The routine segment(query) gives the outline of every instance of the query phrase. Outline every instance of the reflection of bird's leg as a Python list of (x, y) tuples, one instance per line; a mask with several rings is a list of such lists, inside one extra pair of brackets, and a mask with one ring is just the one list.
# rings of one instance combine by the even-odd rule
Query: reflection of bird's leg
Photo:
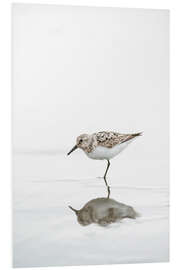
[(110, 196), (110, 186), (107, 185), (108, 196), (106, 197), (109, 198)]
[(110, 188), (108, 184), (107, 183), (106, 176), (110, 165), (110, 161), (108, 160), (107, 159), (108, 162), (106, 170), (104, 176), (104, 180), (107, 188), (108, 194), (108, 199), (110, 195)]

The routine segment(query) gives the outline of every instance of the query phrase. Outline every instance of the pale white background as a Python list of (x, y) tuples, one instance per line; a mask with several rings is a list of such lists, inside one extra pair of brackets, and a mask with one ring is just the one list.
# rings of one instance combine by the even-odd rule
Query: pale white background
[[(156, 6), (155, 4), (153, 5), (151, 0), (151, 7), (149, 4), (148, 6), (140, 3), (140, 5), (132, 6), (130, 2), (130, 7), (144, 7), (148, 8), (152, 7), (163, 8), (170, 8), (169, 3), (166, 4), (164, 0), (163, 3), (157, 6), (157, 1), (154, 2), (156, 2)], [(6, 107), (8, 104), (9, 95), (5, 96), (4, 90), (3, 92), (2, 90), (3, 95), (4, 96), (0, 99), (3, 100), (3, 104), (1, 105), (4, 105), (4, 99), (7, 98), (7, 102), (3, 108), (3, 112), (1, 112), (1, 115), (5, 114), (5, 112), (6, 110), (8, 114), (8, 112)], [(9, 165), (8, 163), (6, 168), (5, 166), (5, 171), (3, 177), (1, 177), (3, 184), (3, 195), (4, 193), (4, 185), (6, 180), (7, 182), (8, 178), (7, 174), (8, 166)], [(176, 47), (178, 50), (178, 45), (179, 45), (177, 40), (176, 38), (175, 43), (172, 52), (172, 58), (174, 55), (175, 50), (176, 52)], [(5, 151), (1, 163), (2, 165), (6, 156), (7, 158), (8, 161), (7, 153), (9, 148), (8, 149), (6, 145), (5, 147)], [(176, 148), (177, 147), (178, 141), (178, 137), (179, 136), (175, 137), (178, 132), (178, 131), (176, 131), (177, 133), (172, 136), (175, 143)], [(176, 223), (178, 222), (177, 219), (177, 210), (175, 207), (175, 203), (174, 196), (172, 196), (172, 200), (174, 203), (174, 209), (172, 209), (172, 213), (174, 210), (176, 213)], [(8, 59), (6, 56), (5, 61), (1, 74), (3, 74), (6, 67), (8, 72), (8, 68), (6, 64)], [(177, 124), (179, 123), (177, 115), (178, 116), (177, 112), (174, 112), (173, 118), (176, 119), (175, 122)], [(5, 245), (5, 243), (9, 243), (7, 235), (4, 239), (4, 241), (0, 241), (3, 243), (3, 248)], [(176, 70), (172, 70), (173, 76), (173, 79), (175, 76), (173, 75), (179, 73), (178, 72), (178, 66), (177, 64)], [(173, 91), (178, 90), (177, 84), (174, 84), (173, 82), (172, 89)], [(173, 24), (173, 19), (172, 21), (172, 30), (176, 29), (174, 28), (178, 29), (178, 25)], [(167, 266), (167, 268), (171, 265), (158, 265), (159, 269), (162, 266), (164, 270)], [(5, 81), (5, 84), (2, 89), (4, 89), (7, 81), (8, 78), (9, 80), (9, 77), (4, 77)], [(2, 56), (3, 54), (4, 56), (4, 51), (6, 46), (7, 48), (7, 44), (5, 44), (4, 48), (0, 51), (3, 52)], [(150, 269), (152, 268), (150, 267), (156, 267), (153, 265), (147, 265), (146, 267)], [(173, 169), (172, 167), (172, 174), (174, 175), (176, 166), (175, 168), (175, 165)], [(10, 36), (7, 36), (8, 32), (8, 28), (6, 28), (6, 30), (5, 35), (6, 33), (6, 38)], [(4, 143), (5, 139), (3, 138), (2, 137), (1, 142), (3, 142), (2, 146), (4, 146)], [(1, 203), (2, 205), (4, 204), (5, 196), (3, 197), (3, 203)], [(172, 235), (173, 237), (173, 233), (175, 237), (174, 230), (172, 230), (172, 231)], [(173, 33), (175, 32), (172, 32), (172, 38), (175, 38)], [(140, 265), (136, 266), (136, 267), (144, 267), (142, 264), (142, 266)], [(113, 266), (111, 267), (113, 268), (114, 267), (114, 269), (119, 266)], [(7, 231), (7, 224), (5, 224), (5, 227)], [(106, 266), (108, 270), (111, 266)], [(178, 10), (177, 11), (173, 11), (175, 15)], [(178, 102), (178, 97), (176, 97), (176, 101)], [(7, 138), (7, 132), (5, 135), (5, 138)], [(62, 3), (62, 1), (58, 1), (58, 3)], [(9, 184), (7, 187), (7, 191), (9, 188)], [(6, 125), (8, 120), (9, 119), (6, 119)], [(115, 3), (115, 6), (117, 6), (117, 3), (113, 2)], [(175, 179), (173, 176), (173, 183)], [(7, 200), (7, 207), (9, 203)], [(174, 185), (173, 184), (172, 188), (174, 189)], [(6, 196), (8, 199), (11, 197)], [(132, 267), (130, 266), (123, 266), (126, 267)], [(82, 2), (79, 2), (79, 4), (82, 4)], [(128, 5), (126, 2), (126, 6), (128, 7)], [(125, 5), (120, 5), (119, 3), (119, 6), (123, 6)], [(172, 268), (173, 266), (173, 262), (171, 266)], [(91, 269), (94, 269), (94, 267), (91, 267)], [(180, 14), (177, 14), (177, 18), (179, 15)], [(9, 252), (9, 248), (7, 253), (8, 254)], [(176, 265), (178, 269), (177, 262), (176, 264)], [(86, 1), (83, 1), (83, 5), (84, 3)], [(112, 2), (111, 0), (111, 6), (112, 4), (113, 0)], [(0, 24), (3, 25), (4, 25), (4, 23)], [(178, 254), (178, 248), (176, 251), (177, 251)], [(8, 57), (8, 53), (7, 51), (7, 55)], [(177, 162), (177, 166), (178, 168), (178, 164)], [(177, 190), (178, 190), (177, 186), (176, 189)], [(4, 236), (4, 232), (3, 230), (3, 234)], [(173, 255), (171, 258), (173, 259)], [(172, 12), (171, 17), (173, 13), (173, 12)], [(5, 269), (5, 266), (1, 266), (4, 267)], [(176, 116), (177, 118), (177, 119), (175, 118)], [(9, 191), (8, 194), (10, 194)], [(0, 238), (3, 239), (3, 238), (4, 237)], [(2, 257), (5, 258), (5, 256)], [(134, 264), (133, 266), (135, 268)], [(159, 0), (158, 3), (160, 2)], [(4, 14), (4, 9), (3, 12)], [(177, 54), (176, 57), (177, 59)], [(175, 263), (174, 266), (175, 268)]]
[[(112, 130), (127, 133), (143, 131), (144, 135), (141, 144), (131, 153), (137, 159), (142, 157), (150, 162), (163, 161), (167, 162), (168, 128), (168, 104), (169, 100), (168, 87), (168, 31), (169, 23), (167, 10), (157, 10), (101, 8), (73, 7), (50, 5), (13, 5), (13, 12), (13, 138), (13, 147), (18, 151), (31, 151), (35, 150), (42, 151), (60, 151), (66, 153), (75, 142), (76, 136), (83, 133), (91, 133), (104, 130)], [(156, 176), (160, 178), (159, 172)]]
[[(168, 192), (169, 168), (168, 160), (169, 120), (168, 110), (169, 100), (169, 60), (168, 10), (136, 9), (124, 9), (120, 8), (49, 5), (34, 5), (14, 4), (13, 9), (13, 64), (13, 111), (13, 146), (14, 150), (13, 161), (14, 257), (13, 266), (18, 267), (77, 265), (82, 264), (92, 264), (147, 262), (168, 261)], [(76, 135), (87, 132), (92, 133), (100, 130), (113, 130), (127, 133), (142, 130), (144, 134), (119, 157), (113, 160), (111, 169), (108, 176), (108, 182), (112, 188), (111, 197), (131, 205), (141, 214), (141, 218), (133, 224), (139, 231), (132, 227), (132, 232), (128, 231), (129, 222), (118, 230), (113, 227), (108, 230), (109, 234), (92, 226), (83, 231), (74, 220), (74, 215), (68, 211), (66, 203), (81, 206), (83, 202), (95, 197), (104, 195), (104, 185), (94, 177), (101, 175), (105, 166), (104, 162), (88, 160), (80, 150), (68, 158), (66, 154), (75, 142)], [(110, 245), (118, 239), (115, 248)], [(46, 219), (41, 215), (46, 211)], [(135, 242), (135, 251), (131, 245)], [(58, 231), (53, 225), (58, 225)]]

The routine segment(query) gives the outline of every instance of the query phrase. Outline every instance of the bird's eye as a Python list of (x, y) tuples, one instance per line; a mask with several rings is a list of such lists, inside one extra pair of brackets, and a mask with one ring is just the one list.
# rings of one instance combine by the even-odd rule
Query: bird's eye
[(83, 140), (81, 139), (80, 138), (79, 143), (82, 143)]

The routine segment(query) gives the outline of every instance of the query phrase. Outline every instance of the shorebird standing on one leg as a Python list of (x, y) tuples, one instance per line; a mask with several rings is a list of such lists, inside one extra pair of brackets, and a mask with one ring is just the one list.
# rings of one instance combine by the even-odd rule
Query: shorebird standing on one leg
[(71, 154), (72, 152), (78, 148), (81, 148), (86, 154), (89, 158), (99, 160), (107, 160), (108, 164), (104, 175), (104, 179), (105, 183), (108, 188), (108, 197), (110, 193), (110, 189), (107, 183), (106, 178), (107, 173), (109, 169), (110, 164), (109, 160), (116, 156), (117, 155), (128, 146), (129, 143), (136, 137), (141, 135), (142, 133), (127, 134), (123, 134), (115, 132), (109, 132), (103, 131), (101, 132), (95, 133), (91, 135), (87, 134), (83, 134), (77, 137), (76, 144), (68, 153), (67, 155)]

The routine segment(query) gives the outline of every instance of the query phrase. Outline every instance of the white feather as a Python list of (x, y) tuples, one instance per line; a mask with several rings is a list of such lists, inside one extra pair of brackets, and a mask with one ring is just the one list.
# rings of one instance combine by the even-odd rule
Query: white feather
[(89, 158), (93, 159), (102, 160), (109, 160), (116, 156), (117, 155), (125, 149), (128, 145), (130, 141), (120, 144), (113, 146), (115, 147), (109, 148), (101, 146), (97, 146), (93, 151), (89, 153), (85, 152)]

